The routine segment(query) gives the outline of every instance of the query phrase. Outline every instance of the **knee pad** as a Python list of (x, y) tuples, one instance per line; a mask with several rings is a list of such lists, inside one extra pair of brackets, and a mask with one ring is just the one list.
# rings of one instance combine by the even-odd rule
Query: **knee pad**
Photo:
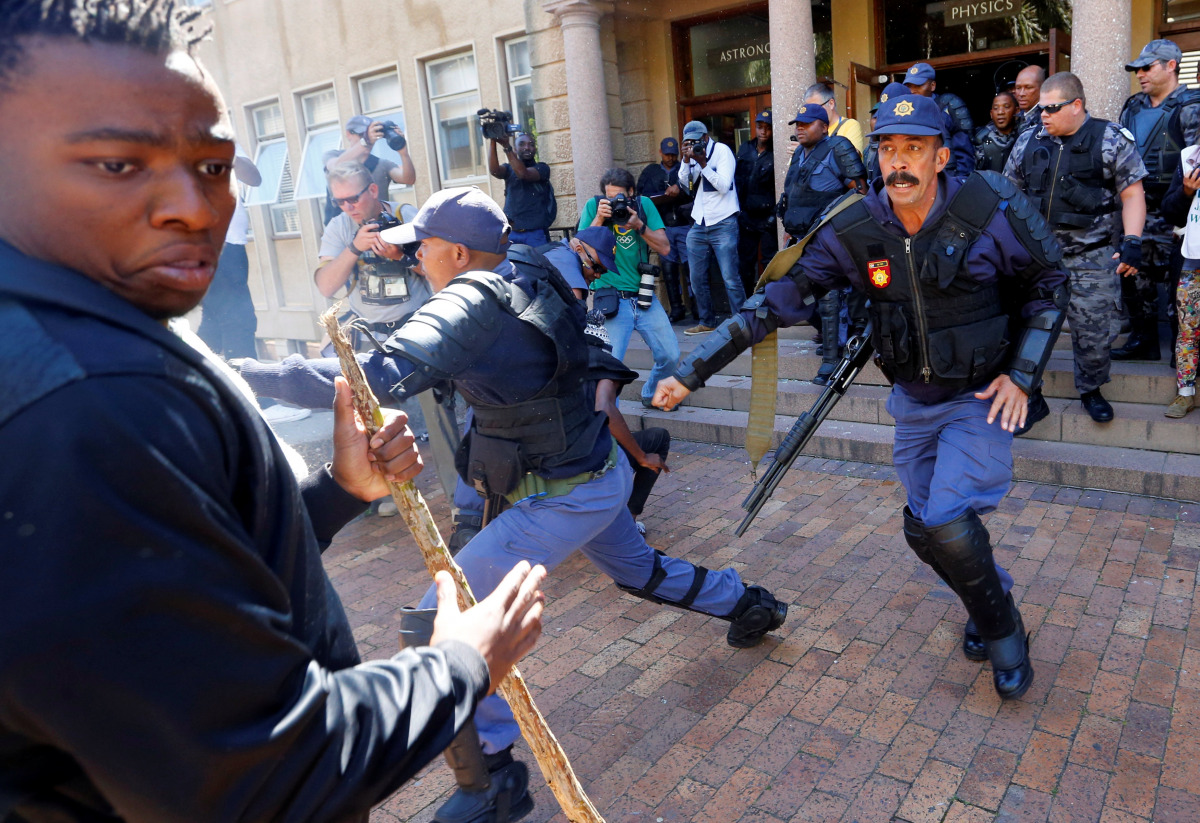
[(925, 526), (924, 532), (934, 559), (953, 578), (967, 581), (977, 578), (983, 570), (994, 568), (989, 534), (974, 511), (970, 510), (954, 519), (938, 526)]

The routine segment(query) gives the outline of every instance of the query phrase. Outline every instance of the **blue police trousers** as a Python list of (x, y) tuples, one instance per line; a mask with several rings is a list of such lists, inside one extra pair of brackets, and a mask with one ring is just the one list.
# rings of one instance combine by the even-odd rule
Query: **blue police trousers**
[[(599, 569), (619, 584), (640, 588), (647, 584), (653, 571), (655, 554), (637, 530), (627, 505), (633, 482), (633, 472), (624, 454), (617, 454), (617, 465), (599, 478), (576, 487), (569, 494), (546, 499), (527, 499), (503, 512), (468, 543), (454, 560), (463, 568), (475, 596), (482, 600), (521, 559), (552, 569), (579, 548)], [(513, 744), (521, 734), (506, 702), (496, 694), (482, 700), (474, 716), (485, 753), (495, 753)], [(720, 617), (730, 614), (746, 589), (736, 569), (710, 570), (692, 608)], [(692, 583), (694, 565), (683, 560), (662, 555), (661, 564), (667, 576), (653, 594), (664, 599), (678, 601), (686, 595)], [(422, 600), (421, 608), (436, 607), (436, 594), (432, 585)]]
[[(924, 404), (916, 401), (897, 384), (888, 399), (887, 410), (896, 421), (893, 462), (907, 495), (908, 506), (914, 515), (928, 526), (942, 525), (972, 510), (981, 516), (993, 511), (1007, 492), (1012, 480), (1012, 434), (1001, 428), (999, 418), (991, 425), (986, 422), (992, 400), (977, 400), (972, 392), (964, 392), (942, 403)], [(1012, 589), (1013, 579), (1007, 571), (996, 565), (1005, 593)]]

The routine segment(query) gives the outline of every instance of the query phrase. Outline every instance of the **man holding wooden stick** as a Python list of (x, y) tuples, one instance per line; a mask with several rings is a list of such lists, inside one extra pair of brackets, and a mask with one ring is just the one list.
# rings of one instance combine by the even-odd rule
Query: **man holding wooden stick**
[[(460, 476), (490, 499), (503, 498), (508, 505), (456, 557), (475, 594), (490, 593), (510, 565), (523, 559), (553, 568), (578, 548), (627, 593), (729, 620), (727, 642), (738, 648), (751, 647), (783, 623), (788, 609), (761, 586), (745, 586), (735, 569), (711, 570), (654, 551), (644, 542), (627, 507), (633, 472), (609, 432), (607, 417), (587, 395), (588, 347), (584, 333), (584, 308), (554, 267), (522, 245), (509, 250), (509, 225), (501, 208), (478, 188), (450, 188), (432, 195), (412, 222), (380, 233), (383, 241), (398, 245), (421, 242), (417, 256), (435, 294), (383, 346), (394, 359), (401, 381), (390, 391), (397, 400), (449, 381), (473, 408), (473, 420), (457, 459)], [(520, 733), (507, 705), (496, 697), (481, 702), (475, 718), (496, 786), (524, 786), (525, 765), (512, 759), (510, 749)], [(436, 821), (491, 821), (492, 809), (525, 806), (525, 796), (472, 795), (460, 790), (437, 812)], [(435, 594), (432, 588), (420, 605), (432, 606)]]
[(221, 366), (184, 342), (167, 323), (197, 306), (211, 281), (233, 209), (233, 133), (212, 79), (192, 56), (194, 12), (176, 15), (170, 1), (5, 0), (0, 17), (0, 385), (0, 448), (5, 456), (0, 493), (0, 819), (30, 821), (365, 821), (370, 809), (440, 753), (539, 635), (543, 570), (517, 563), (487, 600), (460, 614), (449, 575), (438, 575), (438, 613), (430, 645), (362, 665), (345, 612), (322, 568), (320, 552), (344, 523), (421, 468), (405, 418), (397, 414), (368, 442), (344, 381), (337, 388), (333, 461), (299, 483), (257, 408)]

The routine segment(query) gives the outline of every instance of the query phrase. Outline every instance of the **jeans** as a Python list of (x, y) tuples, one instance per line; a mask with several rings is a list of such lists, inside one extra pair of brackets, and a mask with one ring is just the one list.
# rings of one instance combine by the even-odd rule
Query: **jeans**
[(701, 325), (716, 328), (717, 320), (712, 308), (712, 300), (708, 279), (710, 261), (715, 257), (729, 300), (731, 311), (736, 312), (745, 301), (746, 295), (738, 270), (738, 219), (736, 213), (712, 226), (693, 225), (687, 238), (687, 252), (690, 264), (690, 277)]
[(648, 309), (640, 309), (635, 298), (624, 298), (620, 300), (617, 314), (605, 320), (605, 329), (611, 342), (613, 356), (623, 361), (633, 331), (637, 330), (650, 349), (654, 359), (654, 364), (642, 390), (641, 396), (644, 401), (652, 399), (658, 382), (665, 377), (672, 375), (678, 364), (680, 353), (678, 342), (667, 315), (656, 296)]
[(670, 246), (670, 252), (662, 259), (667, 262), (674, 262), (685, 266), (688, 262), (687, 247), (687, 239), (691, 226), (685, 225), (675, 227), (669, 226), (665, 228)]
[(226, 243), (221, 252), (212, 283), (201, 303), (202, 315), (197, 334), (217, 355), (226, 358), (257, 358), (255, 339), (257, 321), (248, 285), (248, 257), (245, 245)]

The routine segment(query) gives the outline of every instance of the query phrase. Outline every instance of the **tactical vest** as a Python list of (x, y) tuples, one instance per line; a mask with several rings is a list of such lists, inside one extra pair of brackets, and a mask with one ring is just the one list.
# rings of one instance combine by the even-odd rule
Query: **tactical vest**
[(1180, 161), (1180, 152), (1187, 144), (1180, 125), (1182, 110), (1185, 106), (1200, 104), (1200, 94), (1192, 90), (1184, 89), (1167, 97), (1159, 107), (1150, 107), (1148, 97), (1140, 94), (1130, 98), (1121, 116), (1121, 124), (1133, 133), (1137, 148), (1148, 173), (1142, 182), (1148, 199), (1152, 207), (1159, 202), (1169, 186)]
[(1117, 207), (1115, 198), (1106, 197), (1115, 190), (1113, 182), (1103, 179), (1103, 136), (1109, 121), (1091, 118), (1075, 133), (1057, 142), (1043, 131), (1034, 135), (1025, 146), (1021, 162), (1026, 194), (1051, 227), (1057, 229), (1080, 229), (1092, 225), (1099, 216), (1113, 213)]
[[(410, 279), (419, 276), (412, 273), (411, 262), (407, 257), (398, 261), (380, 256), (370, 250), (360, 255), (354, 265), (351, 289), (357, 287), (362, 304), (370, 306), (394, 306), (408, 302), (410, 298)], [(395, 219), (403, 223), (402, 219), (397, 212)]]
[(809, 184), (811, 178), (816, 169), (833, 149), (832, 139), (826, 138), (810, 151), (804, 162), (800, 164), (792, 163), (788, 170), (785, 181), (786, 208), (782, 217), (785, 232), (794, 237), (804, 236), (819, 214), (832, 202), (845, 193), (844, 189), (828, 191), (813, 191)]
[(1015, 129), (1008, 135), (1003, 135), (991, 126), (984, 126), (976, 134), (977, 156), (976, 170), (1002, 172), (1014, 145), (1017, 134)]
[[(554, 344), (555, 370), (544, 386), (530, 399), (511, 405), (493, 405), (472, 394), (464, 384), (455, 385), (474, 410), (474, 421), (456, 455), (456, 467), (465, 482), (486, 493), (505, 494), (511, 491), (527, 471), (537, 474), (589, 457), (605, 424), (606, 416), (594, 410), (594, 403), (588, 402), (584, 383), (589, 365), (589, 348), (584, 335), (585, 309), (555, 268), (527, 245), (514, 245), (507, 255), (518, 271), (516, 283), (491, 273), (473, 273), (466, 275), (475, 285), (490, 292), (510, 314), (535, 328)], [(531, 298), (521, 285), (531, 285), (535, 294)]]
[(924, 226), (913, 238), (900, 237), (886, 230), (859, 200), (830, 220), (836, 235), (853, 260), (857, 270), (864, 273), (872, 322), (872, 341), (877, 352), (899, 382), (923, 382), (963, 390), (985, 384), (997, 374), (1007, 355), (1009, 318), (1003, 307), (998, 283), (985, 283), (971, 276), (967, 266), (968, 251), (995, 214), (1001, 198), (979, 174), (972, 174), (953, 197), (940, 219)]

